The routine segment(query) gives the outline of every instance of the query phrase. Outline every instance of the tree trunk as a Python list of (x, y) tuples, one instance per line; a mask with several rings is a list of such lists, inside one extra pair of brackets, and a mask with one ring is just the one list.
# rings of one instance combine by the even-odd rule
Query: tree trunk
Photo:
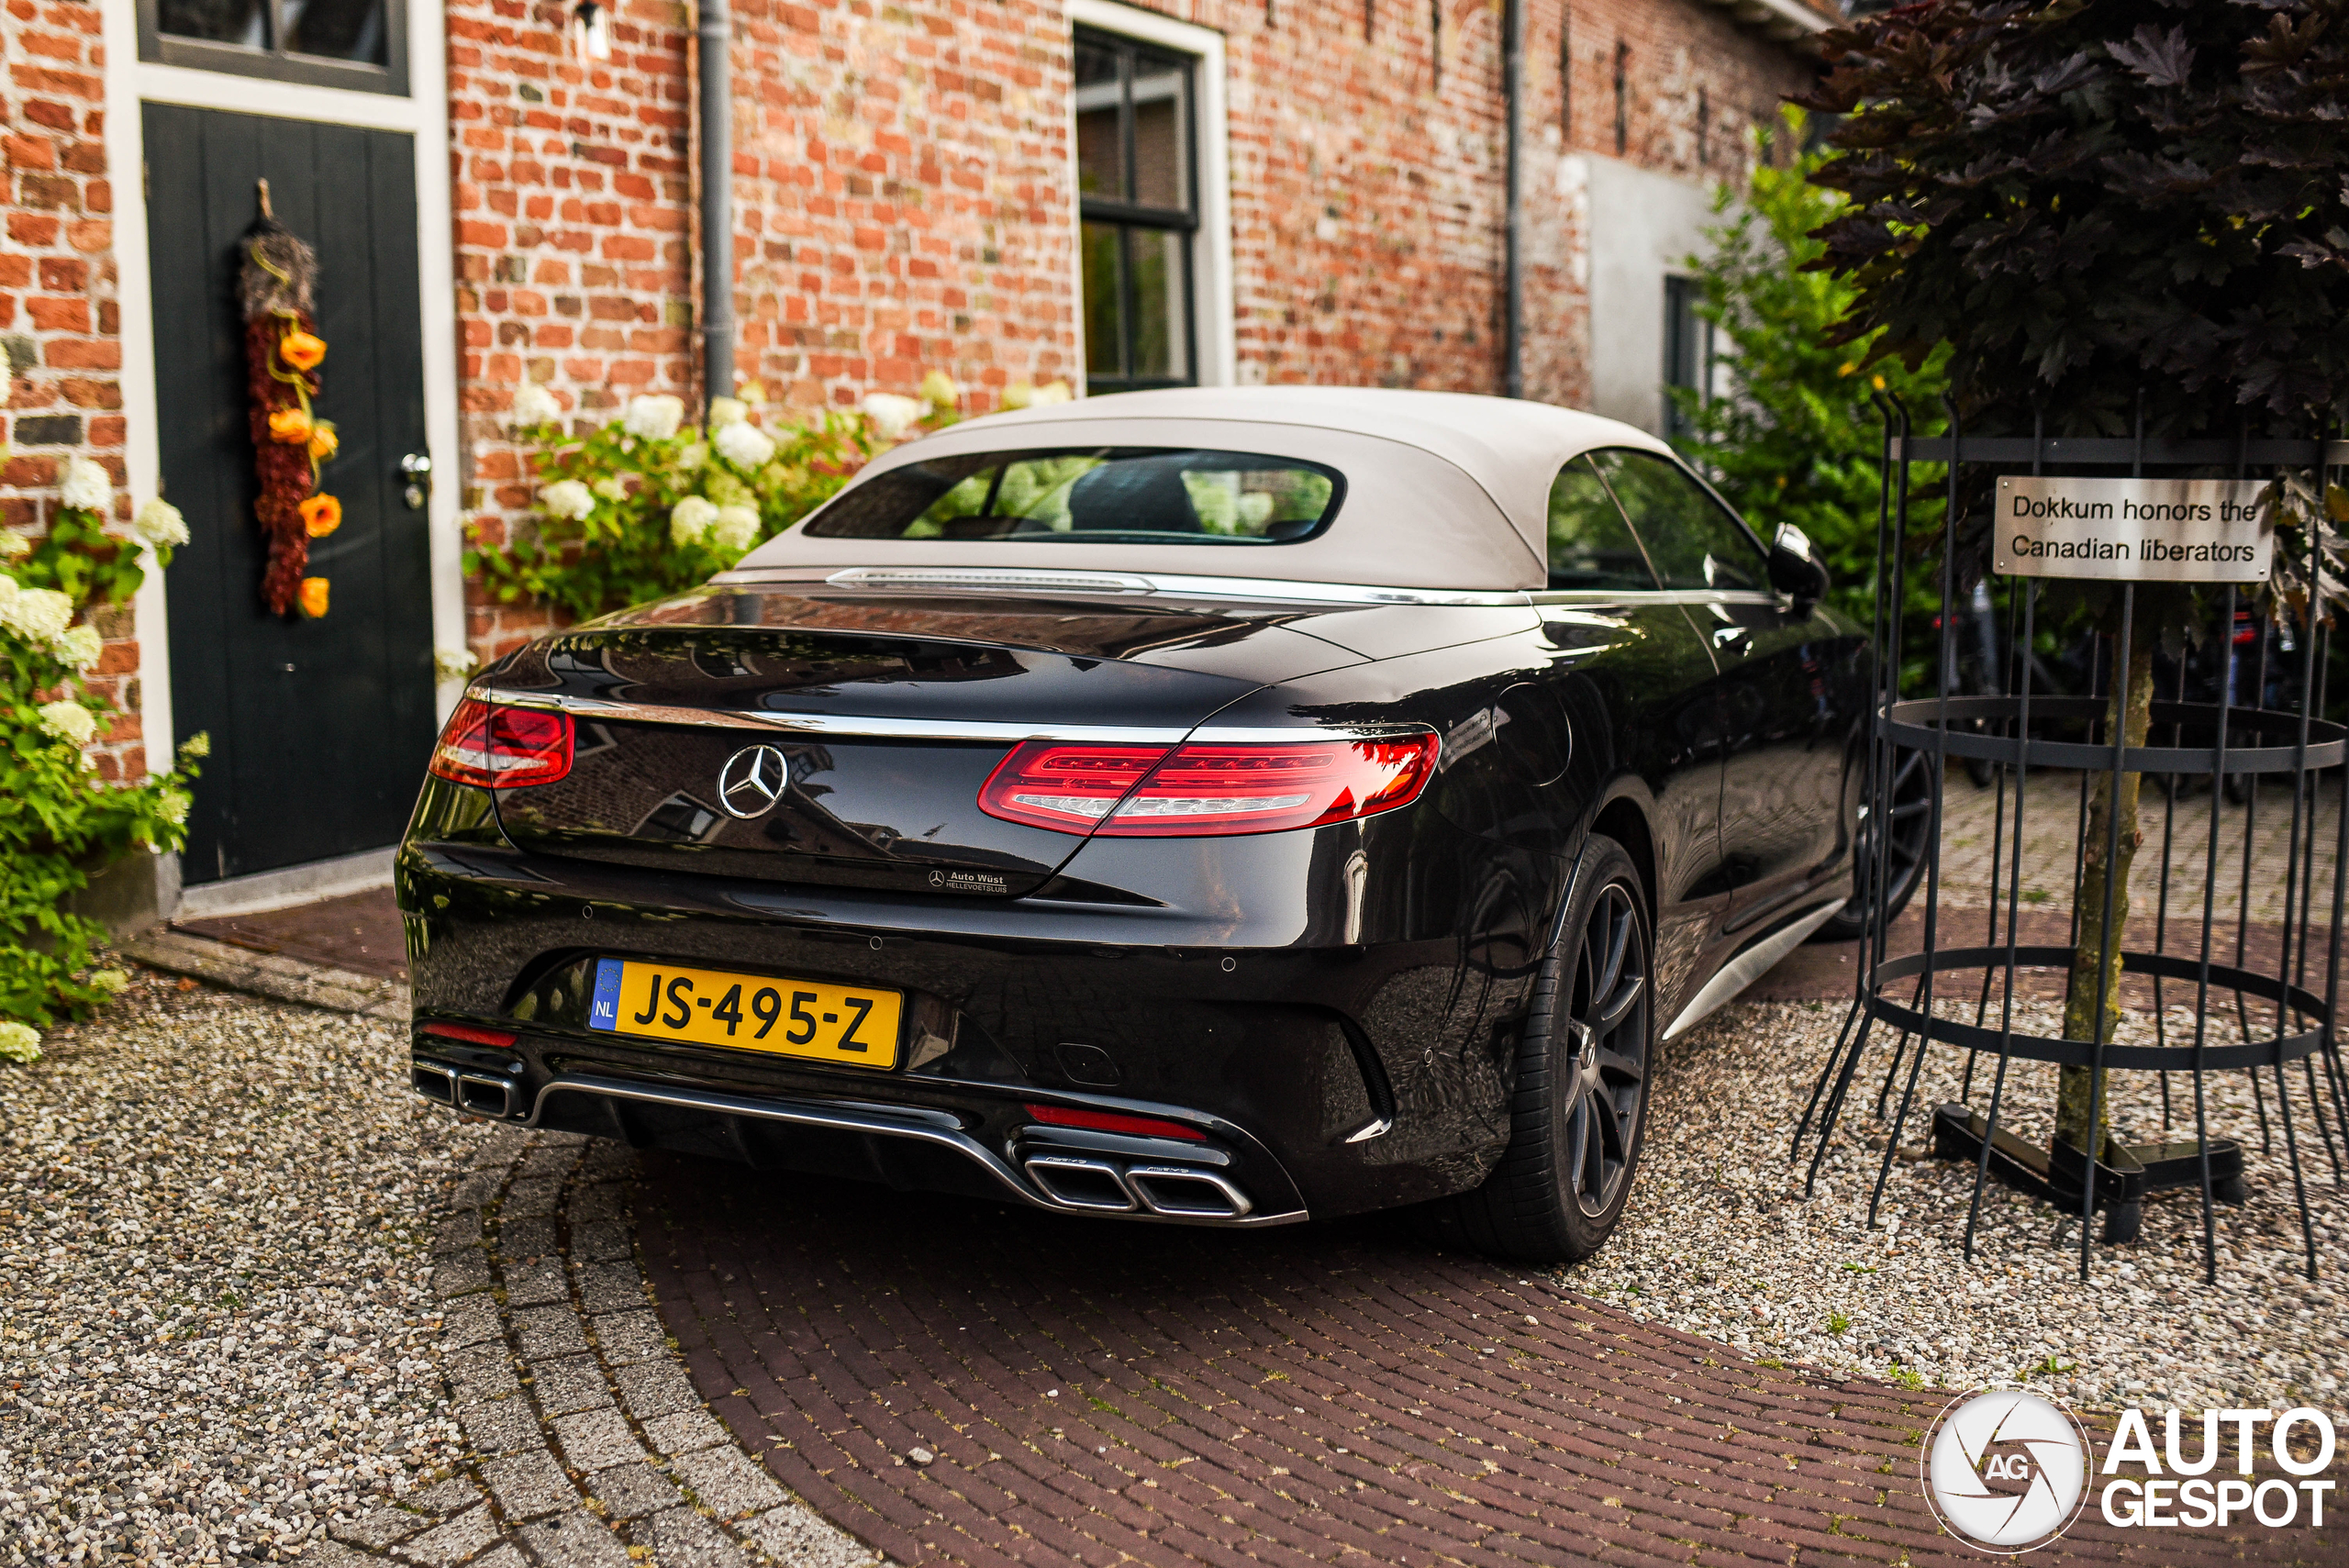
[[(2064, 1020), (2064, 1037), (2076, 1040), (2110, 1040), (2119, 1022), (2121, 938), (2128, 920), (2130, 872), (2143, 837), (2139, 819), (2140, 773), (2121, 773), (2117, 779), (2109, 771), (2096, 774), (2091, 788), (2077, 904), (2078, 934), (2071, 963)], [(2109, 1134), (2110, 1097), (2100, 1073), (2087, 1067), (2061, 1067), (2055, 1136), (2100, 1158)], [(2117, 684), (2106, 722), (2107, 743), (2117, 728), (2132, 749), (2146, 744), (2153, 695), (2153, 656), (2156, 639), (2148, 626), (2134, 641), (2124, 680)], [(2108, 879), (2111, 887), (2112, 925), (2107, 931), (2104, 916)], [(2099, 973), (2102, 976), (2103, 1016), (2097, 1018)], [(2117, 840), (2110, 830), (2117, 812)], [(2109, 845), (2115, 858), (2107, 864)]]

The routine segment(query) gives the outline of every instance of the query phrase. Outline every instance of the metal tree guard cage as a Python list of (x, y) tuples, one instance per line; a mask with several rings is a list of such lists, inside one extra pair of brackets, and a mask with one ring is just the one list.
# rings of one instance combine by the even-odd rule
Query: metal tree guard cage
[[(2199, 1190), (2205, 1280), (2216, 1277), (2215, 1204), (2244, 1200), (2243, 1147), (2211, 1134), (2208, 1088), (2214, 1074), (2248, 1073), (2266, 1151), (2280, 1126), (2311, 1278), (2318, 1268), (2295, 1086), (2340, 1184), (2349, 1133), (2349, 1084), (2335, 1029), (2349, 842), (2349, 801), (2335, 809), (2330, 887), (2316, 887), (2321, 775), (2349, 762), (2349, 730), (2321, 717), (2331, 630), (2321, 591), (2331, 570), (2316, 529), (2306, 530), (2307, 602), (2270, 629), (2254, 607), (2255, 653), (2239, 654), (2238, 607), (2254, 596), (2224, 584), (2216, 649), (2205, 645), (2200, 674), (2217, 674), (2212, 700), (2190, 702), (2195, 655), (2179, 655), (2172, 691), (2155, 690), (2146, 745), (2129, 746), (2111, 687), (2128, 682), (2133, 640), (2155, 635), (2140, 618), (2140, 583), (2119, 580), (2118, 629), (2095, 634), (2087, 696), (2047, 690), (2037, 652), (2042, 578), (2004, 577), (2005, 625), (1991, 640), (1991, 602), (1960, 603), (1956, 553), (1964, 469), (2203, 478), (2286, 468), (2314, 470), (2320, 504), (2349, 442), (2258, 439), (2166, 441), (2135, 438), (1966, 437), (1952, 406), (1947, 438), (1917, 439), (1907, 408), (1879, 397), (1885, 421), (1874, 633), (1878, 662), (1860, 853), (1862, 888), (1892, 886), (1908, 822), (1924, 814), (1921, 945), (1896, 954), (1893, 918), (1876, 898), (1862, 940), (1854, 997), (1794, 1136), (1790, 1159), (1816, 1131), (1805, 1192), (1814, 1186), (1875, 1032), (1898, 1037), (1876, 1092), (1878, 1121), (1898, 1089), (1867, 1216), (1873, 1229), (1928, 1054), (1937, 1046), (1965, 1052), (1961, 1097), (1932, 1109), (1933, 1154), (1974, 1164), (1963, 1250), (1972, 1259), (1985, 1183), (1993, 1178), (2080, 1216), (2080, 1274), (2088, 1274), (2094, 1214), (2103, 1209), (2107, 1242), (2135, 1240), (2146, 1195), (2170, 1187)], [(2091, 1040), (2017, 1028), (2018, 977), (2030, 970), (2073, 969), (2088, 843), (2090, 785), (2099, 773), (2110, 783)], [(2077, 773), (2070, 943), (2022, 940), (2025, 812), (2033, 773)], [(1979, 944), (1954, 945), (1941, 905), (1946, 786), (1953, 759), (1987, 773), (1995, 790), (1988, 907)], [(1909, 559), (1910, 470), (1917, 463), (1948, 464), (1931, 695), (1902, 691), (1903, 566)], [(2114, 923), (2122, 775), (2165, 780), (2151, 948), (2122, 947)], [(2092, 1070), (2089, 1129), (2108, 1157), (2095, 1159), (2054, 1135), (2041, 1150), (2007, 1127), (2009, 1069), (2019, 1062)], [(2159, 1073), (2165, 1134), (2173, 1128), (2172, 1078), (2191, 1083), (2192, 1138), (2132, 1144), (2103, 1137), (2107, 1071)], [(2272, 967), (2252, 952), (2253, 854), (2263, 779), (2290, 785), (2282, 895)], [(2152, 989), (2153, 1045), (2115, 1041), (2107, 987), (2116, 947), (2121, 974)], [(2208, 782), (2210, 820), (2198, 887), (2173, 873), (2172, 852), (2191, 780)], [(2215, 918), (2228, 796), (2243, 794), (2243, 862), (2233, 921)], [(1977, 692), (1961, 691), (1960, 624), (1971, 616), (1980, 626)], [(2172, 919), (2173, 898), (2199, 891), (2199, 920)], [(2191, 1038), (2167, 1018), (2168, 1003), (2191, 999)], [(2123, 908), (2132, 939), (2144, 934), (2145, 916)], [(2154, 843), (2140, 805), (2140, 843)]]

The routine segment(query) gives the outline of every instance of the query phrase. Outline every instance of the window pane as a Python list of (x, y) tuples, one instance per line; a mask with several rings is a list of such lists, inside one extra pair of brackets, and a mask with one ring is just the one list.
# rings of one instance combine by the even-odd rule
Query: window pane
[(1554, 590), (1588, 589), (1653, 591), (1657, 584), (1620, 509), (1586, 460), (1578, 458), (1563, 468), (1550, 494), (1548, 518), (1548, 585)]
[(1084, 325), (1086, 371), (1091, 375), (1115, 378), (1123, 376), (1120, 325), (1122, 314), (1120, 280), (1121, 263), (1119, 228), (1111, 225), (1086, 222), (1081, 228)]
[(157, 27), (162, 34), (240, 45), (259, 49), (267, 47), (262, 0), (160, 0)]
[(1729, 513), (1692, 477), (1675, 464), (1654, 454), (1629, 450), (1609, 450), (1589, 454), (1621, 502), (1665, 589), (1753, 589), (1765, 583), (1765, 560), (1756, 545)]
[(1190, 208), (1188, 71), (1183, 64), (1142, 57), (1136, 61), (1133, 88), (1135, 135), (1134, 202), (1144, 206), (1186, 211)]
[(280, 47), (289, 51), (333, 59), (384, 64), (386, 42), (383, 0), (280, 0)]
[(1312, 537), (1327, 526), (1342, 496), (1342, 483), (1336, 472), (1297, 460), (1218, 450), (1099, 448), (974, 454), (936, 459), (889, 472), (851, 490), (807, 524), (806, 532), (816, 537), (881, 539), (1019, 539), (1074, 542), (1270, 545)]
[(1128, 199), (1128, 188), (1123, 178), (1123, 145), (1119, 124), (1120, 95), (1118, 54), (1112, 50), (1079, 42), (1074, 51), (1078, 183), (1080, 194), (1121, 201)]
[(1665, 434), (1676, 438), (1689, 434), (1694, 425), (1669, 389), (1685, 388), (1709, 397), (1711, 368), (1711, 326), (1696, 312), (1703, 297), (1702, 284), (1696, 279), (1668, 276), (1664, 281), (1664, 321), (1666, 353)]
[(1133, 276), (1133, 363), (1130, 373), (1135, 378), (1188, 380), (1190, 373), (1188, 359), (1186, 251), (1189, 237), (1182, 232), (1135, 228), (1128, 230)]

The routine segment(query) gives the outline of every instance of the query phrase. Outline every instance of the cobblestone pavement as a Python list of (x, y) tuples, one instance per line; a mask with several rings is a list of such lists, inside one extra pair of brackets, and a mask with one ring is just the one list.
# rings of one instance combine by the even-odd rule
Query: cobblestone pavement
[[(709, 1406), (773, 1473), (835, 1522), (906, 1564), (1318, 1563), (1979, 1563), (1938, 1531), (1916, 1482), (1920, 1433), (1945, 1397), (1743, 1360), (1718, 1343), (1645, 1324), (1492, 1262), (1439, 1253), (1375, 1219), (1247, 1234), (1115, 1225), (651, 1155), (638, 1210), (640, 1248), (664, 1318)], [(2341, 1562), (2332, 1540), (2300, 1531), (2128, 1532), (2089, 1517), (2032, 1562), (2056, 1563)]]
[(467, 1560), (484, 1568), (751, 1568), (763, 1562), (814, 1568), (858, 1568), (876, 1556), (789, 1496), (707, 1412), (652, 1308), (635, 1253), (629, 1210), (638, 1157), (622, 1145), (500, 1128), (477, 1157), (434, 1241), (433, 1291), (443, 1300), (445, 1370), (466, 1453), (453, 1474), (435, 1486), (335, 1526), (322, 1559), (331, 1565), (378, 1557), (419, 1568), (447, 1568)]
[[(2248, 917), (2257, 925), (2283, 921), (2288, 845), (2294, 822), (2291, 789), (2270, 782), (2249, 802), (2220, 804), (2216, 918), (2232, 940), (2232, 923), (2243, 910), (2242, 894), (2248, 862), (2251, 887)], [(2199, 926), (2212, 817), (2210, 794), (2181, 792), (2173, 804), (2149, 779), (2141, 795), (2141, 825), (2147, 837), (2132, 871), (2132, 912), (2152, 916), (2160, 892), (2161, 851), (2166, 835), (2171, 880), (2169, 912), (2174, 947), (2179, 920)], [(1954, 767), (1945, 802), (1941, 872), (1942, 903), (1944, 908), (1985, 908), (1994, 889), (2002, 905), (2011, 872), (2015, 801), (2010, 781), (2005, 788), (2004, 838), (1999, 838), (1999, 790), (1976, 786)], [(2080, 777), (2076, 773), (2039, 772), (2031, 776), (2022, 811), (2024, 849), (2021, 895), (2026, 907), (2068, 915), (2080, 811)], [(2334, 869), (2338, 857), (2342, 793), (2339, 779), (2328, 776), (2301, 808), (2302, 844), (2314, 827), (2315, 923), (2329, 926)], [(2247, 828), (2254, 851), (2246, 863), (2243, 848)], [(1993, 845), (2003, 845), (1994, 874)]]

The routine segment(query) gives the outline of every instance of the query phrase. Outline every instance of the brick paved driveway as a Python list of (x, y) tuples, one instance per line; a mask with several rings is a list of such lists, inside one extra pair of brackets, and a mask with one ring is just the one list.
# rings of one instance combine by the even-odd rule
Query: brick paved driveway
[[(640, 1248), (662, 1314), (705, 1401), (776, 1476), (827, 1518), (906, 1564), (1308, 1563), (1977, 1563), (1987, 1561), (1941, 1535), (1919, 1495), (1916, 1440), (1943, 1397), (1743, 1363), (1726, 1350), (1564, 1295), (1546, 1278), (1422, 1247), (1385, 1220), (1239, 1234), (1086, 1222), (650, 1154), (636, 1203)], [(2341, 1562), (2342, 1532), (2127, 1532), (2091, 1516), (2033, 1563)]]

